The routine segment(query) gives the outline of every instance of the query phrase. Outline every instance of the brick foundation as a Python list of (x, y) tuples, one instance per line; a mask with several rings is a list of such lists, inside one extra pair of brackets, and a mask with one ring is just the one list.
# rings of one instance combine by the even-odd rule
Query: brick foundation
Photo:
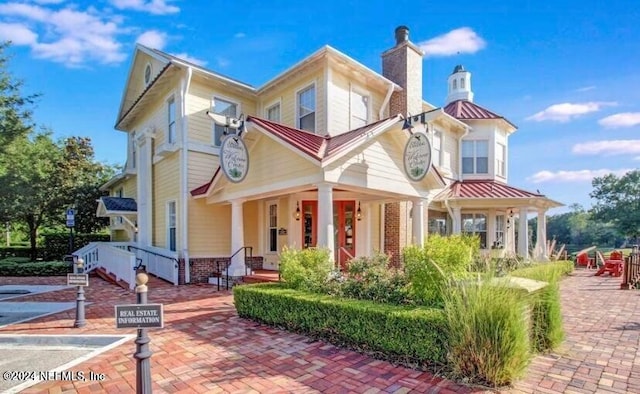
[[(223, 272), (230, 263), (230, 257), (208, 257), (206, 258), (190, 258), (190, 283), (208, 283), (208, 279), (219, 270)], [(252, 269), (262, 269), (263, 265), (263, 256), (255, 256), (250, 258), (249, 263)], [(179, 284), (185, 284), (185, 267), (184, 260), (180, 258), (179, 265)]]

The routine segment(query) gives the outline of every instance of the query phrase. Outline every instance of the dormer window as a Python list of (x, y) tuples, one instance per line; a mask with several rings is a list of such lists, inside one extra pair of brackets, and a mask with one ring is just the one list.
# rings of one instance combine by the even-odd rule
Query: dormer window
[(176, 111), (175, 100), (173, 96), (167, 101), (168, 119), (167, 142), (169, 144), (175, 143), (176, 139)]
[(151, 80), (152, 68), (151, 64), (149, 63), (147, 63), (145, 67), (144, 74), (144, 80), (145, 86), (149, 84)]
[(460, 81), (460, 85), (461, 89), (465, 89), (465, 79), (463, 76)]
[(453, 85), (452, 88), (453, 90), (457, 89), (457, 81), (458, 80), (454, 79), (452, 85)]
[(462, 142), (462, 174), (488, 174), (488, 140), (471, 140)]

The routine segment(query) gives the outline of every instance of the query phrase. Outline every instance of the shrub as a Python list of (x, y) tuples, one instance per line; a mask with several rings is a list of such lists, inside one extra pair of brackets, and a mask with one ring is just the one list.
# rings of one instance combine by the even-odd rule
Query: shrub
[(522, 296), (509, 288), (476, 283), (451, 288), (444, 294), (444, 309), (447, 325), (448, 347), (447, 360), (455, 376), (473, 382), (498, 386), (509, 384), (522, 375), (531, 357), (528, 326), (524, 313), (527, 306)]
[(247, 318), (326, 340), (336, 344), (373, 354), (377, 357), (409, 365), (441, 364), (444, 360), (445, 318), (442, 310), (419, 307), (397, 306), (362, 300), (345, 299), (287, 288), (282, 284), (261, 284), (234, 287), (234, 302), (240, 317)]
[(403, 250), (403, 258), (412, 296), (420, 304), (432, 306), (442, 305), (442, 287), (447, 280), (462, 278), (466, 276), (475, 256), (479, 249), (479, 242), (477, 238), (461, 235), (456, 235), (445, 237), (435, 234), (429, 237), (423, 248), (411, 245)]
[(564, 340), (564, 333), (562, 321), (560, 293), (559, 288), (559, 280), (565, 275), (573, 271), (573, 262), (569, 261), (554, 262), (542, 263), (528, 268), (517, 270), (512, 272), (512, 276), (521, 277), (536, 280), (548, 282), (548, 285), (538, 293), (533, 295), (531, 302), (532, 325), (531, 330), (532, 349), (537, 352), (543, 352), (555, 349)]
[(12, 262), (19, 263), (24, 263), (29, 262), (32, 260), (28, 257), (7, 257), (1, 260), (0, 259), (0, 263)]
[(29, 262), (25, 263), (9, 262), (4, 262), (0, 263), (0, 276), (60, 276), (72, 272), (69, 263), (65, 262), (59, 262)]
[[(44, 255), (44, 260), (59, 260), (69, 253), (69, 232), (61, 232), (59, 233), (52, 233), (43, 235)], [(85, 246), (91, 242), (109, 242), (110, 238), (109, 234), (74, 234), (74, 250), (77, 250)]]
[(295, 289), (305, 289), (313, 291), (321, 291), (333, 268), (333, 264), (330, 259), (330, 251), (326, 249), (308, 249), (298, 250), (285, 247), (280, 257), (280, 270), (281, 276), (287, 285)]
[(329, 291), (330, 294), (339, 295), (350, 298), (370, 300), (376, 302), (389, 303), (398, 305), (410, 303), (407, 279), (402, 270), (396, 267), (391, 267), (389, 263), (389, 257), (384, 254), (377, 254), (371, 257), (361, 257), (351, 260), (347, 267), (347, 276), (340, 281), (338, 286), (332, 288), (338, 291)]
[[(0, 258), (13, 257), (25, 257), (30, 259), (31, 254), (30, 253), (31, 251), (29, 246), (13, 246), (9, 247), (0, 247)], [(42, 256), (42, 249), (37, 247), (36, 252), (37, 256)]]

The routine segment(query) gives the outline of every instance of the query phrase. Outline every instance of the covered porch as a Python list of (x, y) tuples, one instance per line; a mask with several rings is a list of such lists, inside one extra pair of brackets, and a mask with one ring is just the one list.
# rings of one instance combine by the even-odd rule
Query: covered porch
[[(433, 207), (449, 215), (451, 226), (451, 234), (466, 234), (477, 235), (480, 239), (482, 250), (497, 257), (520, 256), (521, 258), (545, 261), (549, 259), (547, 255), (546, 212), (551, 208), (562, 206), (562, 204), (552, 200), (541, 194), (534, 193), (492, 180), (455, 182), (434, 199)], [(527, 220), (531, 214), (537, 215), (536, 241), (534, 245), (530, 245), (531, 236)]]

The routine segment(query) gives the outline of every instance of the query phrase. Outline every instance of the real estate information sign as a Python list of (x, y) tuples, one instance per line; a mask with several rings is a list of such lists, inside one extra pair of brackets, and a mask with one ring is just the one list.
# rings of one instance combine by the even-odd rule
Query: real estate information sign
[(132, 304), (130, 305), (115, 305), (116, 324), (116, 328), (136, 328), (140, 329), (145, 328), (163, 328), (163, 304)]

